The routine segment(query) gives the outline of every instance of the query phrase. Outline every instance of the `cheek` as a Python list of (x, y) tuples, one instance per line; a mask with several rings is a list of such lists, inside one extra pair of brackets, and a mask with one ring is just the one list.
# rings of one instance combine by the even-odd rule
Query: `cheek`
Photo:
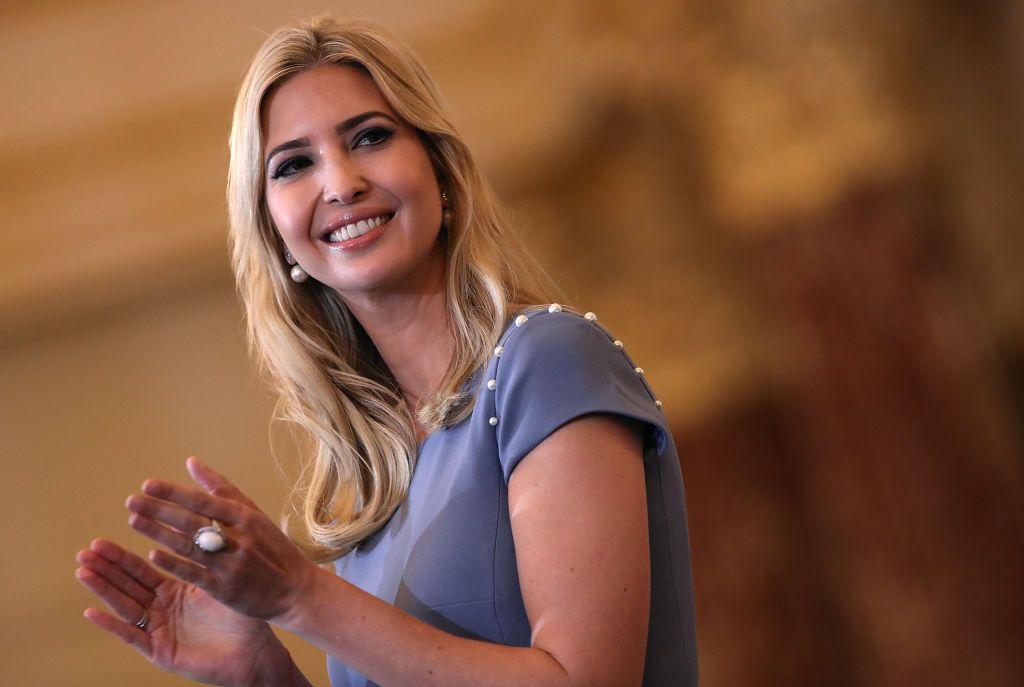
[(381, 186), (390, 187), (389, 190), (397, 196), (415, 200), (421, 207), (428, 207), (431, 200), (440, 204), (440, 191), (433, 166), (427, 153), (419, 142), (403, 139), (400, 145), (391, 150), (385, 157), (378, 158), (382, 166), (378, 167), (376, 180)]
[(422, 212), (431, 217), (436, 214), (440, 218), (441, 207), (440, 190), (433, 169), (428, 160), (424, 160), (418, 164), (412, 165), (405, 164), (395, 171), (396, 189), (401, 196), (415, 200)]
[(304, 222), (308, 226), (309, 213), (299, 201), (297, 189), (289, 187), (289, 188), (268, 189), (266, 195), (267, 208), (274, 225), (283, 238), (287, 238), (304, 234), (303, 226)]

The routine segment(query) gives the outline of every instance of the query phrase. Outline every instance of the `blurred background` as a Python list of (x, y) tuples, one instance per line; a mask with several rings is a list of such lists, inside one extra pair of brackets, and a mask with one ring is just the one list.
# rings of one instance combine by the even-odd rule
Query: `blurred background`
[[(6, 685), (182, 685), (80, 618), (91, 597), (73, 580), (74, 554), (96, 536), (112, 537), (143, 553), (147, 543), (128, 529), (122, 500), (150, 475), (186, 480), (183, 459), (195, 453), (226, 472), (272, 514), (280, 513), (287, 489), (271, 454), (296, 457), (286, 431), (269, 429), (273, 400), (251, 370), (227, 259), (224, 190), (231, 105), (247, 63), (269, 30), (318, 11), (374, 19), (417, 49), (449, 100), (452, 114), (534, 250), (578, 307), (595, 311), (645, 368), (676, 430), (689, 497), (702, 679), (706, 687), (797, 685), (1024, 685), (1024, 235), (1024, 135), (1024, 6), (1018, 2), (791, 0), (342, 2), (60, 1), (0, 6), (0, 208), (0, 449), (5, 477), (0, 507), (0, 682)], [(315, 684), (327, 685), (322, 655), (288, 642)]]

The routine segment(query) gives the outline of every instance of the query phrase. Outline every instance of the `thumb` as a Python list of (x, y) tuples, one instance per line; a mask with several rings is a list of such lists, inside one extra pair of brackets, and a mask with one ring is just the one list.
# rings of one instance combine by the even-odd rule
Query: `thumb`
[(242, 503), (258, 510), (254, 502), (242, 493), (235, 485), (222, 474), (211, 468), (194, 456), (186, 459), (186, 467), (190, 475), (195, 482), (210, 494)]
[(192, 479), (200, 486), (208, 492), (213, 493), (218, 487), (222, 487), (228, 482), (224, 477), (206, 465), (196, 457), (192, 456), (186, 460), (186, 467)]

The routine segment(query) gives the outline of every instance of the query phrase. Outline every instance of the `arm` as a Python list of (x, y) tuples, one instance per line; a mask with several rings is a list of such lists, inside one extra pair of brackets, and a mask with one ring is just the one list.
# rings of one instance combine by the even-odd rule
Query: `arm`
[(534, 449), (514, 471), (509, 490), (509, 504), (524, 599), (533, 634), (532, 648), (508, 647), (454, 637), (412, 617), (323, 571), (296, 604), (275, 623), (305, 638), (377, 682), (388, 685), (551, 686), (639, 684), (642, 678), (648, 625), (649, 561), (644, 481), (640, 437), (625, 423), (606, 416), (587, 416), (562, 427)]

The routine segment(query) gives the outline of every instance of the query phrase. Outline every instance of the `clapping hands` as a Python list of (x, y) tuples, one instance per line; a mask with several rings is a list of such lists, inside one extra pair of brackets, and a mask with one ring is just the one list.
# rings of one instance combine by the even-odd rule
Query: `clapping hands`
[[(283, 618), (296, 604), (318, 569), (255, 504), (225, 478), (192, 457), (186, 467), (199, 488), (182, 486), (160, 480), (146, 480), (141, 491), (126, 500), (131, 527), (164, 547), (150, 552), (150, 563), (110, 541), (99, 538), (77, 556), (76, 578), (110, 608), (114, 615), (95, 608), (86, 609), (85, 616), (96, 625), (131, 645), (157, 666), (212, 684), (244, 684), (250, 682), (251, 672), (269, 662), (291, 661), (265, 621)], [(201, 550), (192, 539), (196, 530), (209, 524), (216, 519), (226, 538), (224, 549), (213, 553)], [(153, 564), (172, 575), (161, 574)]]

